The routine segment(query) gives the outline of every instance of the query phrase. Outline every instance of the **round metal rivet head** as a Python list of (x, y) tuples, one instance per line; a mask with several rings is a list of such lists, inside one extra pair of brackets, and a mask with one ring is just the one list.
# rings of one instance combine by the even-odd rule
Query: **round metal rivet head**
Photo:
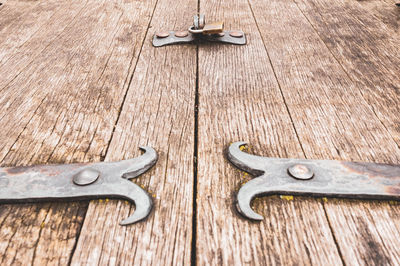
[(82, 171), (76, 174), (73, 178), (73, 182), (77, 185), (84, 186), (84, 185), (88, 185), (94, 183), (98, 178), (100, 174), (98, 171), (89, 168), (89, 169), (82, 170)]
[(156, 36), (159, 38), (165, 38), (169, 36), (169, 32), (159, 32), (155, 34), (157, 35)]
[(236, 38), (240, 38), (243, 37), (243, 33), (238, 31), (233, 31), (229, 33), (229, 35)]
[(175, 31), (175, 36), (181, 38), (187, 37), (189, 33), (188, 31), (177, 31), (176, 33)]
[(225, 35), (225, 33), (223, 32), (216, 34), (220, 37), (226, 36)]
[(288, 168), (288, 173), (293, 177), (297, 179), (306, 180), (311, 179), (314, 175), (314, 174), (307, 166), (299, 164), (297, 164)]

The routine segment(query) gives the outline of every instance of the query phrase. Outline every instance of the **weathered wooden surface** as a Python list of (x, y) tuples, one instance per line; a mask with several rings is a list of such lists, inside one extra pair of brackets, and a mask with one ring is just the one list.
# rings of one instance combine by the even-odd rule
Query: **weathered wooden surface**
[[(232, 197), (242, 182), (246, 180), (245, 176), (227, 162), (224, 156), (226, 146), (233, 141), (246, 140), (253, 147), (252, 152), (268, 156), (287, 157), (303, 157), (303, 153), (294, 129), (292, 118), (288, 113), (282, 93), (250, 8), (247, 1), (238, 0), (233, 2), (224, 0), (216, 9), (217, 2), (209, 1), (201, 2), (200, 11), (212, 18), (224, 17), (227, 28), (240, 29), (248, 33), (249, 44), (245, 46), (207, 45), (199, 48), (199, 134), (197, 218), (197, 259), (200, 265), (207, 264), (254, 264), (258, 265), (279, 263), (285, 265), (290, 263), (299, 264), (340, 264), (340, 258), (321, 203), (315, 200), (291, 201), (269, 198), (259, 202), (255, 207), (258, 212), (264, 214), (265, 220), (261, 223), (253, 223), (239, 217), (234, 209)], [(311, 227), (313, 231), (307, 230)]]
[[(26, 1), (6, 0), (0, 7), (0, 125), (0, 165), (18, 165), (119, 160), (140, 155), (139, 145), (151, 145), (160, 153), (159, 161), (152, 170), (135, 180), (154, 195), (155, 209), (146, 221), (124, 228), (117, 223), (135, 209), (124, 201), (106, 200), (78, 203), (47, 203), (31, 205), (0, 205), (0, 264), (155, 264), (188, 264), (196, 261), (200, 264), (399, 264), (400, 205), (389, 202), (371, 202), (274, 196), (255, 200), (254, 208), (266, 218), (262, 223), (250, 222), (238, 216), (232, 203), (234, 194), (241, 184), (251, 178), (230, 165), (224, 157), (225, 148), (233, 141), (244, 140), (250, 143), (249, 152), (266, 156), (337, 159), (400, 163), (400, 62), (399, 9), (392, 0), (308, 0), (173, 1), (169, 0), (122, 1)], [(185, 29), (198, 9), (206, 15), (207, 21), (223, 19), (227, 29), (240, 29), (248, 33), (248, 46), (208, 44), (152, 48), (150, 41), (155, 30)]]
[[(0, 101), (1, 115), (0, 124), (4, 129), (1, 133), (1, 161), (3, 165), (25, 165), (52, 162), (66, 163), (70, 162), (99, 161), (104, 157), (113, 132), (133, 68), (131, 67), (137, 60), (155, 2), (128, 4), (106, 1), (97, 1), (64, 3), (60, 1), (54, 12), (54, 16), (49, 18), (42, 27), (48, 31), (32, 29), (38, 33), (26, 34), (22, 43), (18, 42), (14, 46), (15, 53), (10, 57), (9, 52), (3, 54), (5, 59), (0, 66), (0, 72), (7, 74), (0, 77), (1, 91)], [(65, 204), (37, 205), (25, 207), (13, 206), (3, 210), (1, 216), (5, 218), (1, 228), (4, 264), (32, 262), (39, 265), (46, 262), (66, 264), (70, 260), (86, 211), (87, 203), (79, 204)], [(14, 33), (14, 28), (9, 26), (3, 28), (1, 36), (8, 35), (4, 42), (18, 41), (21, 36), (19, 32)], [(30, 25), (35, 24), (21, 19), (18, 23)], [(19, 27), (17, 22), (14, 27), (23, 29), (27, 32), (26, 27)], [(37, 20), (43, 19), (39, 12)], [(16, 221), (20, 221), (20, 226), (15, 226)], [(22, 18), (31, 19), (30, 15)], [(7, 50), (9, 46), (1, 46)]]
[(155, 31), (176, 28), (184, 29), (190, 17), (197, 9), (195, 1), (177, 2), (159, 0), (151, 20), (150, 27), (140, 53), (140, 58), (136, 66), (105, 160), (112, 161), (139, 155), (138, 146), (143, 145), (152, 146), (159, 154), (158, 162), (152, 171), (139, 177), (137, 181), (153, 195), (155, 203), (154, 211), (146, 221), (132, 226), (122, 227), (117, 223), (135, 209), (121, 201), (103, 202), (94, 202), (90, 204), (72, 261), (72, 265), (88, 264), (111, 264), (146, 265), (159, 262), (166, 265), (190, 265), (191, 254), (193, 197), (194, 109), (196, 78), (196, 50), (194, 46), (175, 46), (153, 49), (151, 39)]
[[(340, 158), (355, 160), (395, 163), (400, 163), (399, 135), (400, 115), (400, 99), (398, 91), (400, 87), (400, 67), (399, 36), (388, 30), (382, 22), (360, 10), (352, 1), (338, 1), (336, 7), (341, 12), (336, 12), (335, 17), (330, 16), (332, 10), (326, 11), (327, 3), (316, 1), (312, 7), (306, 1), (299, 3), (299, 8), (304, 12), (316, 31), (324, 42), (330, 53), (335, 57), (354, 85), (341, 92), (335, 87), (335, 92), (346, 96), (341, 98), (351, 101), (344, 105), (348, 111), (348, 120), (352, 122), (353, 126), (344, 126), (340, 131)], [(381, 203), (335, 202), (328, 201), (325, 205), (326, 211), (344, 260), (348, 264), (398, 264), (400, 257), (398, 247), (400, 243), (398, 227), (392, 225), (400, 223), (400, 209), (398, 205), (390, 206), (388, 202)], [(342, 124), (344, 119), (337, 116), (328, 116), (329, 121), (336, 120)], [(357, 38), (348, 38), (350, 32), (357, 33)], [(347, 151), (341, 147), (354, 147), (354, 151)], [(326, 14), (323, 21), (318, 18), (319, 14)], [(321, 143), (318, 149), (323, 149), (327, 144)], [(335, 71), (330, 73), (330, 80), (334, 74), (339, 72)], [(332, 142), (326, 135), (322, 139)], [(343, 75), (340, 83), (345, 84)], [(360, 138), (355, 135), (360, 131)], [(313, 122), (313, 130), (317, 131)], [(363, 28), (362, 25), (371, 25)], [(339, 112), (343, 113), (343, 107)], [(349, 94), (354, 91), (354, 95)]]
[[(391, 133), (381, 122), (373, 108), (364, 98), (365, 85), (353, 81), (341, 64), (335, 58), (332, 53), (296, 5), (292, 3), (285, 5), (280, 1), (269, 1), (266, 8), (261, 9), (261, 1), (251, 0), (252, 6), (267, 49), (271, 56), (271, 62), (275, 69), (287, 102), (288, 108), (293, 118), (306, 158), (319, 158), (398, 163), (400, 156), (400, 151)], [(329, 200), (324, 206), (343, 260), (347, 264), (354, 264), (386, 262), (397, 262), (399, 240), (397, 227), (386, 226), (390, 223), (398, 223), (400, 209), (385, 203), (380, 203), (379, 208), (371, 208), (374, 204), (357, 202), (338, 204)], [(374, 107), (379, 105), (379, 110), (389, 114), (394, 120), (398, 118), (399, 101), (393, 106), (386, 106), (383, 98), (375, 98)], [(281, 16), (283, 20), (271, 20), (271, 16)], [(397, 126), (394, 124), (388, 124), (388, 128)], [(291, 20), (290, 24), (282, 23)], [(285, 26), (285, 31), (279, 30)], [(385, 214), (380, 216), (376, 212)]]

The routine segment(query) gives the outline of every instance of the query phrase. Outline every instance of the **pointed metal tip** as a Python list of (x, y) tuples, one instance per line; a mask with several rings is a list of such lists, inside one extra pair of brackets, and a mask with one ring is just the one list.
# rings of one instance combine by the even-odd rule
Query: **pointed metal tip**
[(251, 207), (251, 203), (254, 198), (259, 194), (260, 194), (260, 191), (257, 191), (259, 187), (259, 184), (257, 178), (248, 182), (240, 188), (237, 194), (236, 199), (236, 206), (239, 213), (245, 217), (253, 220), (260, 221), (261, 221), (265, 218), (259, 214), (253, 211)]
[(120, 222), (119, 224), (123, 226), (133, 224), (146, 219), (149, 215), (151, 212), (153, 205), (153, 204), (150, 197), (149, 199), (145, 201), (140, 201), (139, 199), (136, 205), (136, 209), (132, 215), (125, 219)]
[(139, 149), (145, 152), (150, 151), (148, 150), (152, 150), (154, 149), (149, 146), (139, 146)]

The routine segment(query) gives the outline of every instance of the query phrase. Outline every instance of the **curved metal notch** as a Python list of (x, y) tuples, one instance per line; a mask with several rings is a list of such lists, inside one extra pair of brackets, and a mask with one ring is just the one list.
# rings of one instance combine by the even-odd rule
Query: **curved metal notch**
[(157, 162), (157, 153), (152, 147), (139, 147), (145, 152), (141, 157), (115, 162), (106, 162), (82, 164), (50, 165), (46, 165), (26, 167), (20, 167), (0, 168), (0, 203), (20, 203), (61, 200), (83, 200), (103, 198), (117, 198), (127, 200), (135, 204), (136, 208), (134, 213), (119, 224), (124, 225), (132, 224), (146, 218), (152, 209), (153, 203), (151, 196), (139, 186), (128, 180), (138, 176), (152, 167)]
[(366, 199), (385, 199), (400, 200), (400, 165), (394, 165), (373, 163), (349, 162), (325, 160), (316, 160), (294, 159), (260, 157), (243, 152), (240, 147), (247, 144), (244, 142), (234, 142), (228, 149), (227, 156), (231, 163), (241, 169), (257, 177), (244, 184), (237, 193), (236, 202), (237, 210), (245, 217), (255, 220), (261, 220), (264, 218), (252, 210), (251, 206), (251, 202), (255, 197), (265, 195), (298, 195), (324, 197), (332, 197)]

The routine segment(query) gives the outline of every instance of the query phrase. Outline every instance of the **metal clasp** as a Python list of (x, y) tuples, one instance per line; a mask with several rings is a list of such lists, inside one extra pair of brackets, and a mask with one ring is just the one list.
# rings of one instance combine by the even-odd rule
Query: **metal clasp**
[(244, 32), (240, 31), (224, 31), (224, 22), (220, 21), (211, 23), (206, 23), (204, 15), (195, 15), (193, 21), (193, 25), (188, 28), (188, 30), (179, 31), (159, 32), (154, 35), (153, 40), (153, 46), (158, 47), (168, 45), (170, 44), (195, 42), (201, 39), (202, 40), (234, 44), (238, 45), (242, 45), (246, 44), (246, 38)]

